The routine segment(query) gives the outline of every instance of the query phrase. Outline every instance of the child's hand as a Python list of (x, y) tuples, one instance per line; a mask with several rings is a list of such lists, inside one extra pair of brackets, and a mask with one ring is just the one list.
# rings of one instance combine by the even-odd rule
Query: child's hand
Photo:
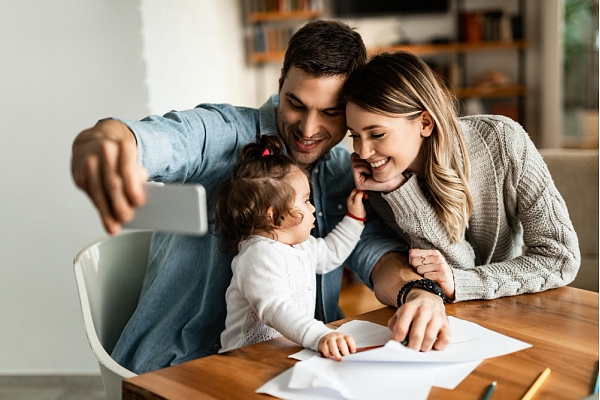
[(319, 342), (318, 347), (323, 356), (327, 358), (333, 358), (337, 361), (340, 361), (343, 356), (356, 352), (356, 347), (354, 339), (352, 337), (339, 332), (331, 332), (322, 337)]
[(455, 296), (455, 286), (452, 269), (450, 268), (445, 259), (438, 250), (411, 249), (409, 252), (409, 259), (410, 263), (416, 270), (418, 274), (439, 284), (442, 289), (448, 298), (452, 300)]
[(355, 188), (347, 198), (347, 202), (348, 212), (353, 215), (360, 218), (366, 218), (366, 211), (363, 202), (363, 198), (367, 198), (366, 192)]

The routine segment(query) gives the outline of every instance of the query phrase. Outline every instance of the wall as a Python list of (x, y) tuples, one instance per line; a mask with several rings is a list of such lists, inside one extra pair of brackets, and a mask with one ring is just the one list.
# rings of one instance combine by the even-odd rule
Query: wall
[(83, 192), (76, 189), (70, 177), (70, 147), (75, 135), (101, 118), (114, 115), (138, 120), (147, 114), (192, 107), (204, 101), (255, 105), (253, 72), (245, 66), (238, 1), (146, 0), (127, 1), (117, 0), (2, 0), (0, 4), (0, 53), (2, 57), (0, 80), (0, 136), (0, 169), (4, 175), (0, 193), (0, 333), (0, 375), (31, 374), (97, 374), (98, 368), (85, 336), (72, 266), (73, 257), (83, 246), (104, 235), (96, 212)]
[(144, 66), (141, 59), (142, 43), (139, 34), (141, 23), (136, 1), (83, 1), (3, 0), (0, 5), (0, 53), (3, 59), (0, 77), (0, 136), (0, 169), (3, 173), (0, 213), (0, 322), (0, 374), (86, 373), (98, 370), (85, 336), (71, 262), (77, 251), (90, 241), (103, 235), (98, 219), (89, 201), (74, 186), (70, 177), (70, 146), (75, 135), (85, 127), (93, 125), (97, 119), (115, 114), (133, 118), (147, 113), (147, 93), (144, 83)]
[(147, 70), (146, 82), (148, 87), (150, 112), (162, 114), (173, 109), (189, 109), (203, 102), (219, 103), (223, 102), (239, 105), (259, 107), (265, 99), (256, 100), (256, 88), (254, 71), (247, 67), (242, 24), (242, 15), (238, 0), (211, 1), (207, 0), (141, 0), (141, 11), (143, 26), (142, 34), (144, 39), (143, 56)]

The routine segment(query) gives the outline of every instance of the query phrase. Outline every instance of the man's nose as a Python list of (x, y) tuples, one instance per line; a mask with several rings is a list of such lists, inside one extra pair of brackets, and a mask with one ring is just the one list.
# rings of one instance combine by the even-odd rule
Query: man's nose
[(307, 113), (305, 117), (301, 120), (300, 125), (300, 129), (304, 138), (310, 138), (314, 136), (319, 133), (320, 129), (320, 119), (316, 113)]

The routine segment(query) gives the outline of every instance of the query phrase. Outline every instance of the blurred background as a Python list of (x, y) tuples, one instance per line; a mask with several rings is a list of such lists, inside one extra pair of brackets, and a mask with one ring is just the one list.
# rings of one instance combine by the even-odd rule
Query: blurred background
[[(70, 176), (71, 142), (80, 131), (109, 116), (137, 119), (175, 109), (189, 109), (204, 101), (258, 107), (276, 90), (287, 35), (312, 18), (340, 18), (357, 27), (371, 53), (399, 47), (416, 52), (436, 69), (458, 96), (462, 114), (489, 112), (508, 115), (522, 123), (538, 148), (598, 148), (598, 0), (468, 0), (390, 2), (321, 0), (314, 1), (228, 0), (1, 0), (0, 5), (0, 169), (5, 176), (0, 195), (0, 376), (73, 376), (98, 375), (98, 367), (85, 336), (71, 260), (82, 247), (105, 234), (91, 202), (74, 185)], [(361, 4), (398, 4), (393, 9), (361, 8)], [(431, 6), (408, 8), (403, 5), (420, 3)]]

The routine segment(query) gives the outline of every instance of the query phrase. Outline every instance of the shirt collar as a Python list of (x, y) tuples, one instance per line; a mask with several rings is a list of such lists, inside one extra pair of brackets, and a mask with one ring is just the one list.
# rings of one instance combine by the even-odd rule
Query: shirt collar
[(274, 94), (260, 107), (259, 112), (260, 135), (273, 134), (277, 134), (276, 108), (279, 102), (279, 96), (276, 94)]

